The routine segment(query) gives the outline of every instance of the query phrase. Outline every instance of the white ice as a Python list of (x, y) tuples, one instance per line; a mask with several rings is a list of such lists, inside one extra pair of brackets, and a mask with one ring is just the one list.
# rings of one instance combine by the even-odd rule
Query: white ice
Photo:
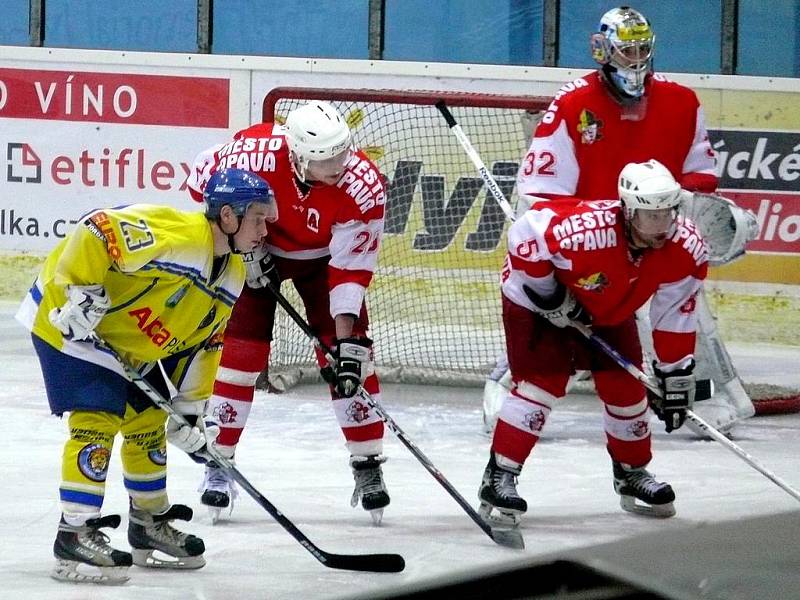
[[(336, 553), (394, 552), (404, 555), (407, 569), (401, 574), (360, 573), (327, 569), (282, 529), (262, 508), (243, 493), (229, 520), (212, 527), (195, 491), (203, 470), (175, 449), (170, 449), (169, 490), (172, 501), (191, 505), (197, 513), (185, 529), (205, 539), (207, 566), (199, 571), (172, 572), (131, 568), (131, 581), (119, 587), (66, 584), (51, 580), (52, 545), (60, 512), (58, 498), (61, 452), (66, 434), (65, 422), (49, 414), (39, 369), (26, 332), (12, 320), (13, 303), (0, 303), (1, 387), (3, 391), (3, 451), (0, 455), (3, 484), (0, 496), (0, 597), (27, 599), (122, 599), (333, 598), (373, 592), (448, 574), (465, 574), (474, 570), (651, 532), (656, 545), (658, 533), (697, 525), (798, 509), (797, 501), (716, 442), (695, 440), (688, 432), (668, 435), (655, 423), (653, 472), (676, 488), (678, 516), (668, 520), (650, 520), (622, 512), (612, 488), (610, 463), (604, 447), (599, 401), (586, 396), (569, 397), (553, 411), (546, 433), (521, 475), (519, 489), (530, 505), (522, 526), (527, 548), (521, 552), (496, 546), (387, 429), (385, 477), (392, 499), (381, 527), (374, 527), (366, 512), (349, 507), (352, 482), (342, 438), (322, 386), (301, 387), (281, 396), (258, 394), (237, 458), (240, 471), (321, 549)], [(385, 385), (383, 403), (387, 412), (473, 506), (491, 440), (481, 432), (480, 389)], [(794, 487), (800, 487), (800, 414), (751, 419), (737, 428), (735, 442)], [(733, 355), (747, 379), (796, 383), (800, 347), (733, 346)], [(104, 514), (128, 512), (116, 449), (108, 478)], [(124, 526), (111, 534), (116, 547), (127, 548)]]

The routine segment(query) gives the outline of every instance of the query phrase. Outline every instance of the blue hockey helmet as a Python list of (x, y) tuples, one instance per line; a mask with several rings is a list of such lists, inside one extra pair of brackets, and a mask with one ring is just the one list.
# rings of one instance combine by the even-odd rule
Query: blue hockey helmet
[(275, 221), (277, 217), (277, 208), (273, 192), (268, 183), (260, 177), (248, 171), (232, 168), (226, 168), (214, 172), (208, 181), (203, 194), (203, 198), (206, 206), (206, 216), (210, 219), (217, 219), (223, 207), (228, 204), (237, 216), (243, 216), (252, 203), (261, 203), (268, 206), (267, 221)]

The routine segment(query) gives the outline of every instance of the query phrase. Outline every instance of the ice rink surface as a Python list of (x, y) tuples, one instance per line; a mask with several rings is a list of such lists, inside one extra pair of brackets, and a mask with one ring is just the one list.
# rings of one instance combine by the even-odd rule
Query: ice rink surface
[[(181, 572), (131, 568), (131, 581), (120, 587), (63, 584), (50, 579), (52, 545), (59, 516), (58, 494), (61, 449), (66, 438), (66, 423), (49, 414), (40, 373), (27, 333), (12, 320), (15, 303), (0, 303), (0, 337), (4, 422), (0, 463), (4, 479), (0, 499), (0, 597), (12, 599), (121, 599), (336, 598), (380, 591), (449, 574), (461, 574), (643, 534), (651, 535), (655, 546), (660, 534), (700, 525), (797, 510), (798, 502), (717, 442), (699, 440), (683, 430), (669, 435), (655, 422), (653, 472), (675, 488), (677, 516), (667, 520), (653, 520), (624, 513), (612, 488), (610, 460), (605, 452), (599, 401), (588, 396), (570, 396), (554, 409), (543, 437), (520, 478), (519, 490), (530, 506), (521, 528), (527, 548), (520, 552), (495, 545), (387, 429), (385, 477), (392, 501), (379, 528), (362, 509), (351, 509), (352, 479), (341, 434), (322, 386), (299, 387), (282, 396), (258, 393), (237, 457), (239, 470), (319, 547), (333, 553), (394, 552), (405, 556), (406, 570), (396, 575), (329, 570), (312, 557), (258, 505), (243, 493), (229, 520), (212, 526), (196, 491), (203, 469), (171, 447), (168, 486), (171, 502), (188, 504), (196, 510), (195, 519), (183, 528), (205, 539), (207, 564), (202, 570)], [(482, 432), (480, 389), (385, 385), (382, 400), (387, 412), (469, 502), (476, 502), (478, 484), (488, 456), (490, 438)], [(734, 439), (746, 451), (796, 488), (800, 486), (800, 414), (754, 418), (738, 426)], [(749, 382), (799, 383), (800, 347), (738, 346), (729, 348), (742, 374)], [(116, 449), (108, 478), (104, 514), (122, 513), (124, 525), (112, 533), (112, 543), (126, 550), (127, 501)]]

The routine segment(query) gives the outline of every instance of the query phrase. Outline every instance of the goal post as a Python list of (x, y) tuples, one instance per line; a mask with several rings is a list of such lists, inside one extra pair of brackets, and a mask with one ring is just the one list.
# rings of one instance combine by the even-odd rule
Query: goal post
[[(526, 152), (536, 115), (548, 107), (550, 97), (431, 91), (301, 88), (273, 88), (263, 102), (262, 120), (282, 123), (290, 110), (312, 99), (330, 101), (346, 119), (356, 143), (376, 164), (387, 182), (384, 235), (375, 277), (367, 293), (371, 335), (375, 340), (375, 363), (382, 380), (428, 383), (472, 384), (482, 382), (505, 347), (500, 307), (499, 274), (505, 254), (506, 217), (434, 105), (443, 100), (458, 120), (511, 204), (516, 205), (515, 181), (519, 162)], [(302, 374), (316, 375), (313, 352), (304, 336), (282, 314), (276, 320), (269, 378), (280, 388), (291, 384)], [(293, 297), (291, 286), (285, 286), (284, 292)]]

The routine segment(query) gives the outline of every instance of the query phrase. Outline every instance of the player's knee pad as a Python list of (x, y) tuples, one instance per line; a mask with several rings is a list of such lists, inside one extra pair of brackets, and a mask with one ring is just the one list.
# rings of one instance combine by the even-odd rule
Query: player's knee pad
[(121, 455), (125, 476), (125, 486), (130, 496), (140, 507), (163, 504), (166, 497), (166, 466), (167, 460), (165, 430), (164, 425), (167, 416), (165, 412), (154, 407), (137, 414), (129, 407), (121, 429), (124, 439)]
[(646, 397), (635, 404), (626, 406), (618, 406), (606, 404), (604, 414), (604, 428), (607, 435), (622, 442), (637, 442), (650, 437), (650, 414)]
[(512, 388), (505, 399), (499, 412), (498, 419), (516, 428), (537, 436), (541, 433), (553, 406), (557, 398), (537, 385), (527, 381), (518, 381)]

